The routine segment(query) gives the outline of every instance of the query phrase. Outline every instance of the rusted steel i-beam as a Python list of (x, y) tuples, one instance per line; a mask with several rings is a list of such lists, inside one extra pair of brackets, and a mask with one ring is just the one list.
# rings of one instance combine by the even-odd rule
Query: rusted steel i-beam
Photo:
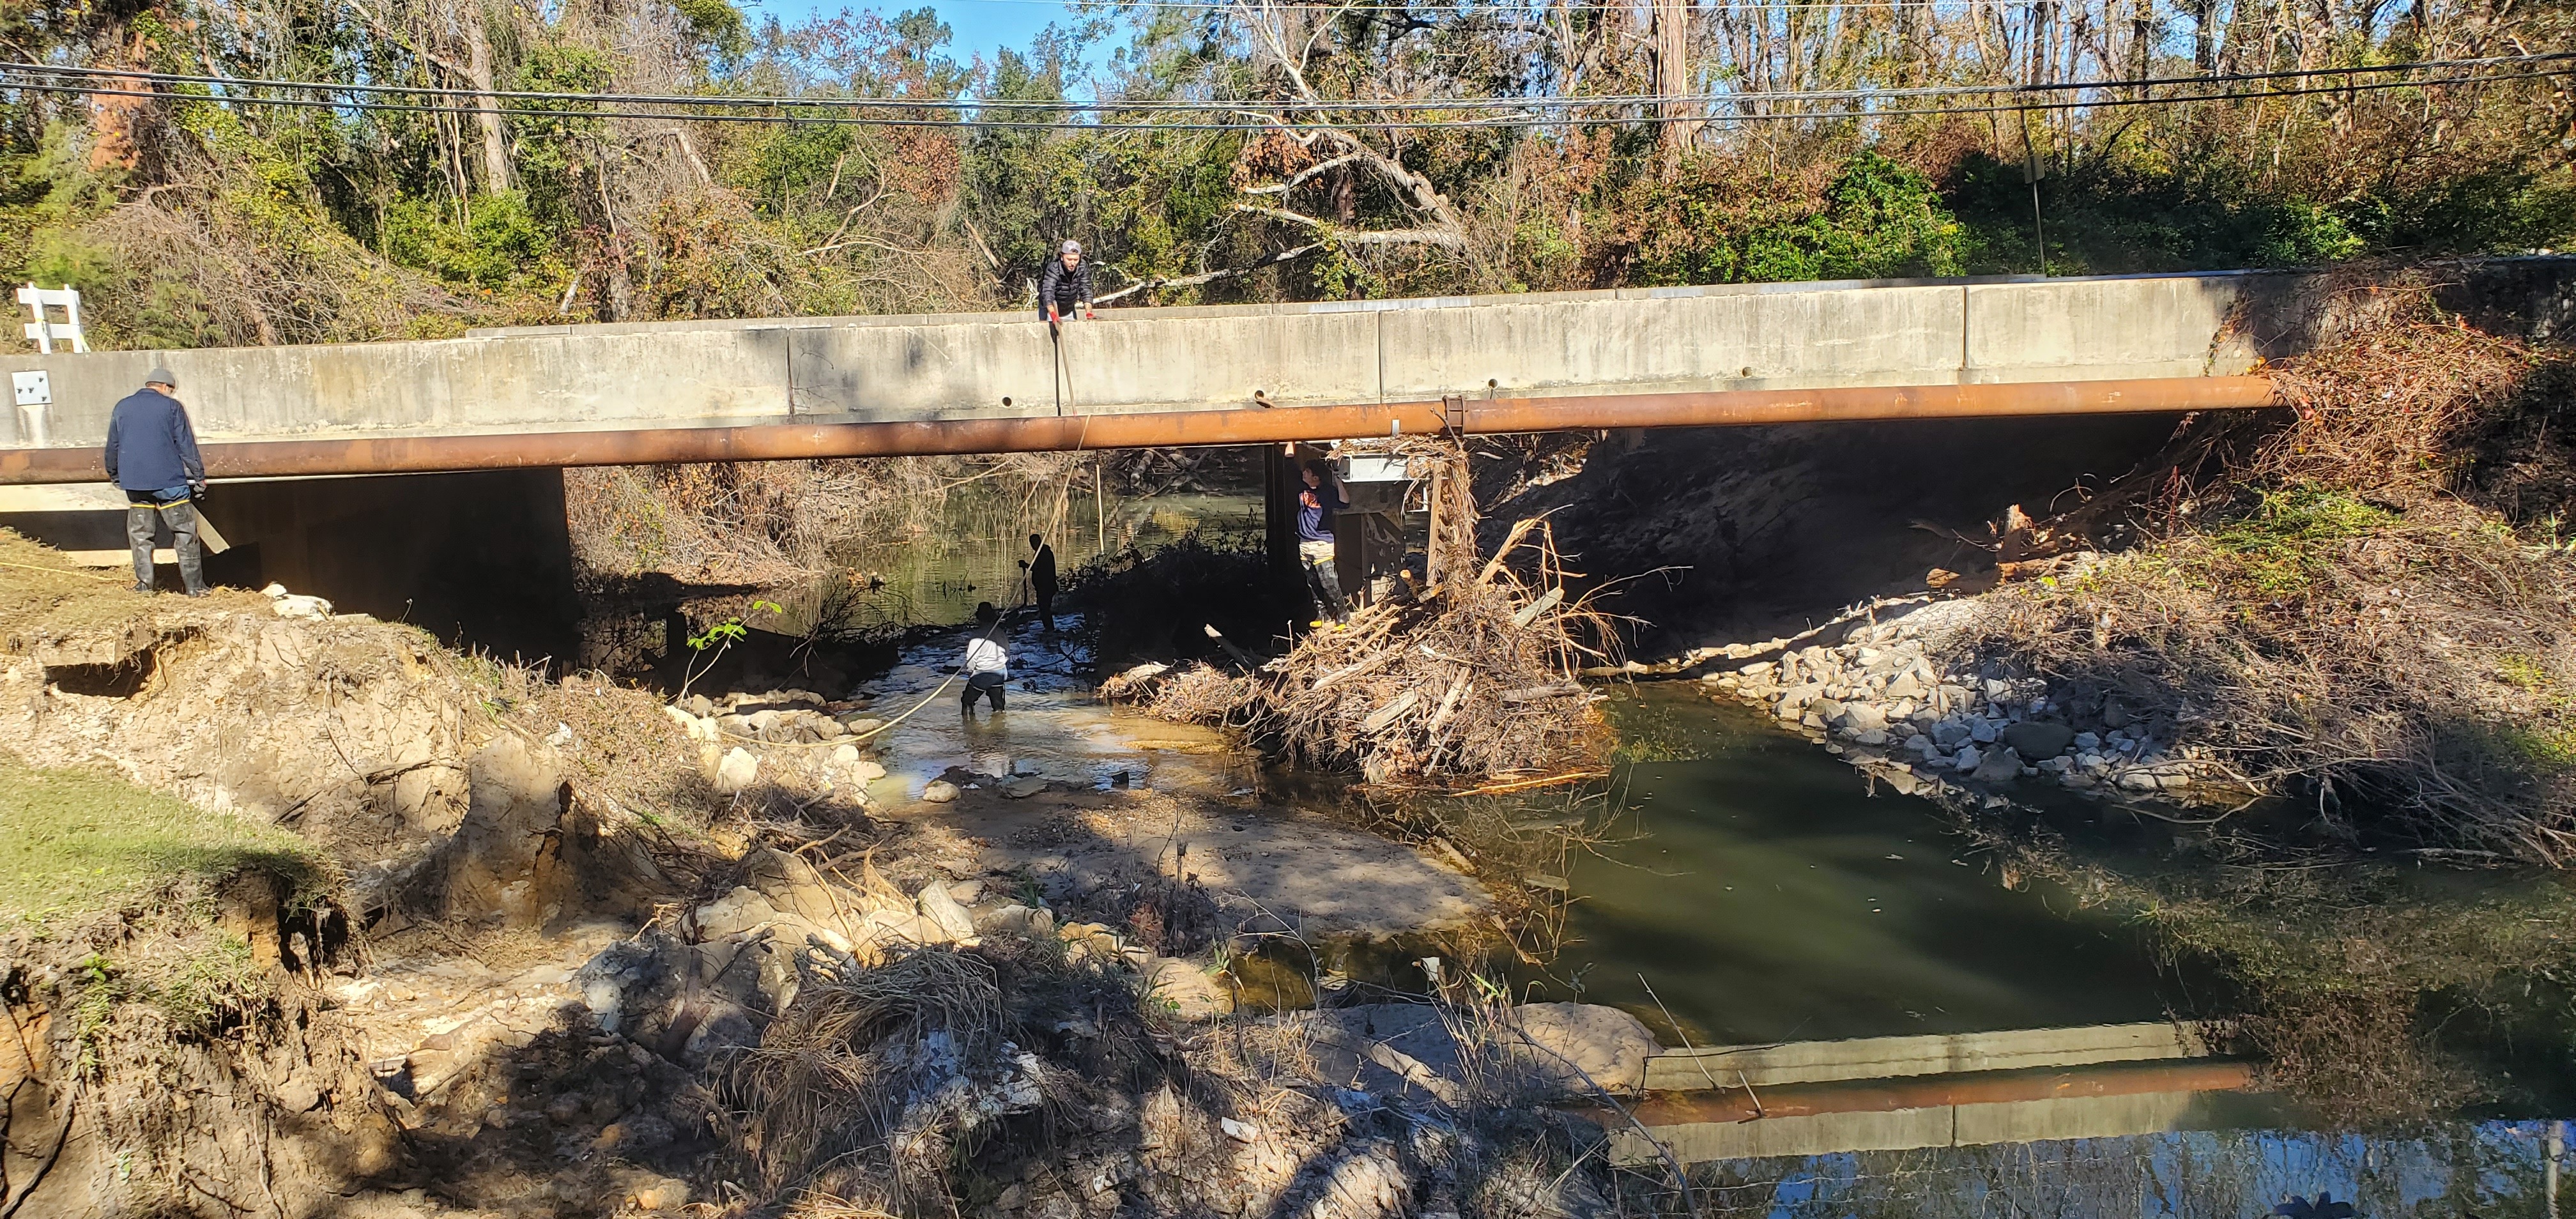
[[(297, 477), (524, 468), (1229, 445), (1437, 432), (1454, 423), (1473, 433), (1951, 418), (2173, 412), (2264, 407), (2273, 401), (2266, 377), (2185, 378), (1467, 399), (1462, 405), (1428, 402), (826, 424), (789, 424), (216, 443), (203, 445), (209, 477)], [(95, 448), (0, 449), (0, 484), (94, 482), (105, 477)]]

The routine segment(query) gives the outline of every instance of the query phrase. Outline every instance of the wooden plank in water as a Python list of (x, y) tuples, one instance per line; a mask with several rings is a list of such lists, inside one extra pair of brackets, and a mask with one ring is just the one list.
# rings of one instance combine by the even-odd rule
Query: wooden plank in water
[(1737, 1086), (1749, 1081), (1754, 1087), (1979, 1071), (2078, 1066), (2110, 1062), (2203, 1057), (2211, 1052), (2195, 1030), (2170, 1022), (2149, 1023), (1703, 1048), (1662, 1053), (1647, 1059), (1644, 1086), (1649, 1090), (1687, 1090)]

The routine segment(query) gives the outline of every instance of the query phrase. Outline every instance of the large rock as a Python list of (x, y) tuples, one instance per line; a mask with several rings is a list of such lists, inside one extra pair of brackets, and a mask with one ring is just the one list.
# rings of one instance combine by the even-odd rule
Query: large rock
[(2074, 729), (2067, 724), (2026, 720), (2007, 726), (1999, 735), (1999, 740), (2024, 758), (2050, 758), (2064, 752), (2075, 739)]
[(941, 924), (929, 918), (907, 911), (879, 909), (867, 912), (858, 919), (852, 940), (881, 949), (907, 945), (933, 945), (949, 943), (955, 939)]
[[(1302, 1030), (1318, 1081), (1387, 1096), (1415, 1096), (1452, 1102), (1464, 1093), (1460, 1048), (1442, 1009), (1427, 1005), (1371, 1004), (1336, 1010), (1286, 1014), (1278, 1019)], [(1542, 1097), (1584, 1097), (1600, 1091), (1633, 1092), (1642, 1086), (1645, 1060), (1661, 1048), (1640, 1022), (1618, 1009), (1590, 1005), (1552, 1003), (1519, 1006), (1498, 1013), (1496, 1026), (1484, 1031), (1492, 1049), (1517, 1069), (1518, 1081)]]
[(1999, 748), (1985, 755), (1971, 772), (1970, 777), (1977, 781), (1988, 783), (2009, 783), (2019, 777), (2022, 763), (2018, 754), (2010, 748)]
[(1663, 1049), (1639, 1019), (1624, 1011), (1601, 1005), (1562, 1003), (1517, 1005), (1504, 1013), (1507, 1033), (1516, 1031), (1522, 1042), (1519, 1056), (1546, 1085), (1567, 1094), (1582, 1094), (1595, 1087), (1614, 1093), (1634, 1093), (1643, 1087), (1646, 1059)]
[(920, 797), (922, 801), (935, 804), (953, 802), (959, 798), (961, 791), (957, 784), (944, 780), (936, 780), (926, 785)]
[(963, 942), (975, 938), (976, 928), (971, 915), (955, 901), (944, 885), (934, 881), (921, 889), (917, 897), (920, 914), (939, 926), (946, 940)]
[(856, 745), (844, 744), (833, 750), (830, 764), (849, 781), (858, 784), (864, 784), (886, 777), (887, 771), (881, 763), (862, 757)]
[(820, 926), (839, 929), (861, 904), (855, 893), (839, 892), (801, 857), (765, 846), (747, 853), (743, 858), (747, 884), (779, 912), (791, 914)]
[(781, 913), (757, 891), (747, 886), (738, 886), (723, 897), (698, 908), (693, 918), (700, 940), (711, 940), (746, 934), (778, 921)]
[(1207, 1019), (1231, 1010), (1230, 996), (1222, 985), (1205, 971), (1187, 961), (1174, 958), (1155, 957), (1139, 970), (1139, 985), (1147, 1002), (1166, 1005), (1175, 1017), (1193, 1021)]
[(756, 1044), (764, 1024), (793, 999), (798, 979), (794, 956), (799, 947), (771, 939), (690, 945), (658, 931), (648, 931), (605, 948), (576, 974), (573, 984), (604, 1030), (621, 1035), (692, 1068), (701, 1067), (724, 1049)]
[(1868, 703), (1855, 702), (1845, 704), (1842, 714), (1835, 719), (1835, 725), (1853, 732), (1884, 731), (1889, 727), (1886, 715), (1878, 706)]
[(713, 779), (713, 785), (718, 794), (731, 796), (745, 790), (756, 779), (758, 771), (758, 759), (740, 746), (736, 746), (725, 753), (717, 765)]
[(1056, 936), (1056, 925), (1050, 912), (1016, 903), (1001, 906), (985, 913), (976, 919), (976, 929), (983, 935), (1007, 934), (1034, 940), (1053, 940)]

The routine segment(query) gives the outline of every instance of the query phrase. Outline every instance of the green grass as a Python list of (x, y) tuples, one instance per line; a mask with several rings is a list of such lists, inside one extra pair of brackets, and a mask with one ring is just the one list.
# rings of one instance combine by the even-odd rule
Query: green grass
[(115, 776), (95, 772), (35, 769), (0, 758), (0, 923), (42, 923), (122, 910), (150, 902), (190, 879), (211, 884), (247, 871), (265, 871), (286, 880), (293, 892), (317, 889), (326, 869), (318, 850), (289, 832), (194, 808), (178, 800), (145, 791)]
[(2392, 514), (2340, 492), (2305, 486), (2265, 492), (2253, 513), (2212, 530), (2206, 537), (2213, 549), (2227, 560), (2229, 582), (2264, 598), (2301, 595), (2330, 565), (2345, 543), (2390, 528), (2398, 519)]
[(2514, 653), (2506, 653), (2499, 656), (2496, 665), (2498, 677), (2506, 683), (2528, 691), (2539, 691), (2549, 686), (2549, 677), (2545, 668), (2534, 658)]

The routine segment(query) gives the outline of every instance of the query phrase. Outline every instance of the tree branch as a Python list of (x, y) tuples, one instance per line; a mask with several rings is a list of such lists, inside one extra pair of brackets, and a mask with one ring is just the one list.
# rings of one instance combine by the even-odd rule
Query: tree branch
[(1240, 267), (1226, 268), (1180, 277), (1141, 280), (1129, 286), (1101, 296), (1096, 303), (1105, 304), (1137, 292), (1151, 289), (1193, 287), (1226, 279), (1241, 277), (1315, 252), (1323, 248), (1323, 242), (1314, 242), (1270, 254)]
[(1269, 186), (1248, 188), (1242, 193), (1255, 195), (1268, 194), (1278, 194), (1283, 196), (1315, 177), (1340, 167), (1357, 163), (1362, 159), (1356, 154), (1346, 154), (1316, 164), (1299, 171), (1283, 183)]
[(1283, 209), (1238, 202), (1233, 210), (1301, 225), (1329, 238), (1332, 243), (1346, 246), (1364, 245), (1428, 244), (1463, 250), (1466, 244), (1463, 234), (1448, 228), (1421, 228), (1390, 230), (1367, 230), (1343, 229), (1322, 220)]

